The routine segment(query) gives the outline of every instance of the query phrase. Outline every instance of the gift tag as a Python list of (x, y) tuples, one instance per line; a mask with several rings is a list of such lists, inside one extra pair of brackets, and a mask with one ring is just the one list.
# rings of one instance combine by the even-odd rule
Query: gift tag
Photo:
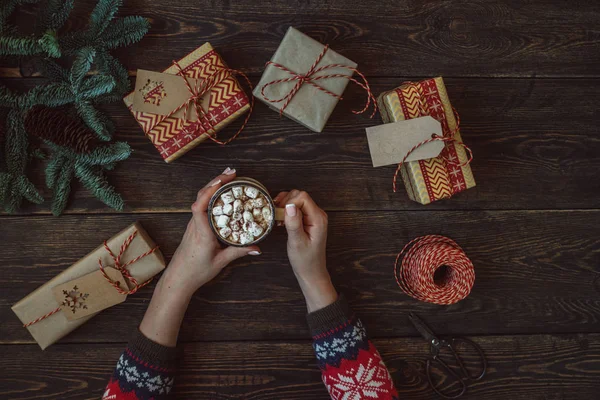
[[(53, 288), (53, 294), (56, 300), (61, 306), (62, 311), (68, 320), (75, 320), (98, 312), (124, 301), (128, 296), (120, 293), (106, 280), (100, 269), (94, 272), (57, 286)], [(128, 289), (121, 272), (111, 267), (104, 268), (107, 275), (115, 282), (120, 282), (120, 287), (127, 291)]]
[[(426, 116), (413, 119), (395, 122), (372, 127), (366, 128), (367, 137), (373, 165), (375, 167), (401, 163), (408, 152), (415, 146), (425, 140), (432, 138), (433, 133), (442, 137), (442, 128), (440, 122), (430, 116)], [(433, 141), (419, 147), (410, 154), (405, 161), (413, 161), (437, 157), (443, 149), (445, 145), (443, 141)]]
[[(150, 113), (160, 115), (167, 115), (187, 101), (192, 96), (186, 85), (182, 76), (143, 70), (138, 70), (137, 74), (132, 107), (133, 111)], [(187, 110), (183, 109), (174, 114), (173, 117), (178, 118), (184, 118), (191, 121), (197, 120), (196, 114), (189, 106)], [(202, 107), (207, 112), (210, 102), (210, 91), (202, 97)], [(185, 77), (193, 89), (196, 84), (200, 87), (202, 80)]]

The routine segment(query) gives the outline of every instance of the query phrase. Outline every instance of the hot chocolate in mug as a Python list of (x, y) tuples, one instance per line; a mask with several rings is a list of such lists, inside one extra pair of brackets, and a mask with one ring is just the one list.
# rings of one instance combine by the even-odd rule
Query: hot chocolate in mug
[(277, 222), (283, 221), (285, 216), (285, 209), (276, 207), (265, 186), (255, 179), (244, 177), (239, 177), (220, 187), (210, 199), (208, 210), (210, 227), (216, 235), (219, 240), (231, 246), (242, 247), (253, 245), (262, 241), (271, 231)]

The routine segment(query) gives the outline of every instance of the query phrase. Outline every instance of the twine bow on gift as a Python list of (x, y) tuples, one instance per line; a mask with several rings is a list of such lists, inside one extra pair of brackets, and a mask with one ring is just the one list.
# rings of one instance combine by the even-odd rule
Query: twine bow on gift
[[(202, 106), (203, 96), (210, 92), (215, 86), (234, 75), (241, 75), (244, 79), (252, 92), (252, 85), (249, 79), (243, 72), (236, 70), (227, 68), (223, 68), (216, 65), (211, 65), (217, 70), (200, 82), (196, 81), (194, 86), (190, 85), (183, 70), (177, 61), (172, 61), (179, 71), (179, 75), (183, 79), (191, 96), (182, 104), (161, 119), (148, 130), (151, 131), (157, 126), (183, 109), (187, 111), (190, 105), (195, 114), (196, 118), (200, 125), (196, 127), (195, 132), (190, 132), (197, 136), (201, 127), (206, 135), (214, 142), (224, 146), (235, 139), (243, 131), (251, 115), (254, 105), (254, 96), (250, 97), (250, 107), (246, 117), (240, 129), (231, 137), (225, 141), (221, 141), (216, 138), (216, 134), (212, 120), (208, 118), (205, 111)], [(182, 119), (185, 119), (185, 114)]]
[[(364, 89), (367, 93), (367, 98), (365, 106), (362, 110), (351, 110), (355, 114), (363, 114), (373, 102), (373, 111), (370, 117), (372, 119), (377, 110), (377, 106), (375, 98), (364, 75), (355, 68), (341, 64), (329, 64), (316, 68), (326, 53), (329, 47), (325, 45), (322, 51), (308, 71), (304, 74), (297, 73), (282, 65), (272, 61), (268, 61), (266, 65), (272, 65), (277, 68), (290, 74), (291, 77), (272, 81), (263, 85), (261, 89), (261, 94), (266, 101), (273, 103), (285, 102), (280, 109), (280, 117), (293, 98), (304, 84), (308, 84), (318, 89), (339, 100), (343, 100), (341, 96), (326, 89), (316, 83), (320, 80), (339, 78), (347, 79)], [(265, 93), (266, 88), (270, 86), (293, 81), (297, 82), (290, 91), (283, 97), (276, 99), (269, 98)], [(336, 68), (342, 68), (352, 71), (361, 77), (364, 82), (360, 82), (351, 76), (337, 73), (326, 75), (316, 75), (320, 72)]]
[[(116, 257), (105, 240), (104, 243), (104, 247), (112, 259), (114, 264), (111, 266), (121, 273), (126, 282), (123, 282), (127, 289), (123, 289), (121, 286), (121, 282), (112, 280), (106, 273), (101, 259), (98, 260), (100, 269), (105, 279), (121, 294), (127, 295), (136, 293), (141, 288), (152, 282), (152, 278), (140, 284), (131, 274), (127, 268), (131, 265), (137, 262), (143, 258), (155, 252), (159, 247), (157, 246), (125, 263), (121, 263), (121, 259), (123, 255), (137, 235), (139, 231), (135, 230), (123, 243), (120, 248), (119, 254)], [(58, 312), (62, 309), (63, 304), (60, 306), (48, 313), (23, 325), (23, 327), (27, 327), (37, 323), (45, 319)], [(129, 289), (127, 282), (131, 283), (132, 289)]]
[[(397, 179), (402, 167), (409, 155), (422, 146), (429, 143), (437, 141), (447, 142), (453, 142), (463, 147), (468, 152), (468, 159), (463, 163), (452, 162), (444, 157), (440, 157), (449, 165), (455, 165), (461, 168), (470, 164), (473, 159), (473, 154), (471, 149), (462, 142), (459, 141), (454, 137), (459, 130), (460, 124), (460, 118), (458, 113), (454, 107), (452, 107), (456, 121), (456, 125), (454, 129), (446, 135), (440, 136), (436, 134), (432, 134), (432, 137), (417, 144), (410, 149), (399, 164), (395, 172), (393, 180), (393, 192), (397, 192)], [(430, 115), (425, 108), (424, 98), (422, 94), (418, 83), (410, 82), (405, 82), (401, 85), (413, 86), (419, 94), (420, 103), (419, 106), (419, 110), (420, 116)]]

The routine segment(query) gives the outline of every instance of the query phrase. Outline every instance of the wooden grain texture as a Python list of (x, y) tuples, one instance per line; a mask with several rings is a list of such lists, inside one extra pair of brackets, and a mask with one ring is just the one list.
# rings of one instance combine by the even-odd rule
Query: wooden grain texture
[[(111, 180), (127, 202), (126, 212), (187, 211), (199, 187), (228, 166), (236, 167), (241, 174), (259, 179), (274, 193), (295, 187), (307, 190), (324, 209), (333, 210), (542, 209), (600, 208), (600, 156), (600, 138), (598, 134), (598, 112), (596, 104), (600, 102), (600, 80), (510, 79), (445, 79), (450, 99), (461, 115), (463, 140), (473, 149), (475, 157), (471, 166), (478, 186), (449, 199), (424, 206), (409, 200), (402, 186), (397, 194), (391, 191), (395, 166), (372, 168), (364, 127), (382, 123), (378, 116), (374, 120), (351, 114), (351, 110), (361, 107), (364, 97), (358, 90), (349, 87), (345, 101), (340, 101), (324, 133), (316, 134), (270, 110), (264, 104), (257, 104), (249, 126), (235, 142), (227, 146), (204, 143), (171, 164), (166, 165), (123, 104), (114, 104), (108, 110), (118, 128), (117, 139), (129, 141), (135, 153), (110, 173)], [(113, 212), (77, 184), (77, 193), (66, 213)], [(371, 79), (374, 92), (379, 93), (396, 86), (408, 78)], [(23, 213), (49, 213), (49, 199), (44, 205), (23, 207)], [(39, 187), (44, 188), (42, 166), (36, 163), (32, 170)], [(22, 82), (10, 81), (11, 87), (19, 87)]]
[[(423, 1), (413, 0), (375, 2), (371, 5), (360, 0), (327, 0), (315, 2), (291, 2), (283, 0), (264, 2), (223, 2), (204, 0), (153, 1), (149, 0), (128, 0), (122, 10), (123, 15), (139, 14), (149, 18), (152, 25), (149, 35), (139, 44), (118, 52), (130, 69), (160, 69), (208, 40), (232, 63), (255, 75), (260, 74), (266, 61), (271, 57), (288, 27), (292, 25), (357, 62), (361, 70), (369, 75), (388, 76), (509, 76), (599, 76), (600, 48), (597, 26), (600, 19), (600, 5), (596, 2), (543, 0), (532, 2), (516, 0)], [(94, 2), (79, 2), (67, 29), (82, 27)], [(21, 17), (24, 24), (33, 17), (26, 13)]]
[[(176, 398), (189, 399), (248, 399), (259, 400), (300, 399), (323, 400), (330, 399), (321, 380), (312, 348), (307, 340), (292, 343), (269, 342), (187, 343), (181, 349), (182, 359), (175, 385)], [(489, 363), (488, 374), (483, 380), (471, 385), (464, 399), (504, 400), (508, 398), (517, 400), (552, 399), (594, 399), (600, 389), (600, 334), (578, 334), (574, 335), (490, 336), (472, 338), (484, 349)], [(55, 346), (44, 352), (31, 345), (4, 346), (3, 351), (3, 365), (0, 369), (0, 396), (4, 399), (96, 399), (100, 397), (124, 344), (77, 344)], [(424, 373), (427, 345), (419, 338), (397, 338), (374, 341), (389, 369), (401, 399), (420, 400), (437, 398), (429, 387)], [(468, 367), (476, 367), (476, 362), (467, 356)], [(445, 389), (453, 388), (448, 384)]]
[[(416, 333), (406, 317), (409, 311), (423, 312), (442, 334), (510, 334), (600, 332), (600, 211), (480, 212), (436, 212), (330, 212), (328, 263), (336, 287), (347, 295), (354, 310), (364, 321), (371, 335), (376, 337), (410, 336)], [(180, 338), (185, 341), (302, 339), (308, 337), (303, 299), (288, 263), (285, 249), (286, 233), (278, 228), (261, 247), (265, 254), (238, 261), (215, 282), (197, 292), (189, 308)], [(3, 273), (0, 279), (0, 321), (0, 340), (4, 343), (32, 343), (32, 339), (13, 314), (9, 307), (100, 244), (103, 240), (139, 218), (133, 215), (94, 216), (82, 215), (57, 218), (36, 216), (3, 218), (1, 226)], [(392, 269), (396, 253), (413, 237), (434, 233), (449, 236), (462, 246), (475, 265), (476, 283), (470, 296), (459, 304), (444, 306), (421, 303), (402, 294), (393, 278)], [(133, 331), (140, 322), (152, 292), (151, 285), (121, 304), (107, 310), (63, 340), (69, 342), (121, 341)], [(139, 220), (161, 247), (168, 259), (173, 254), (189, 218), (188, 214), (153, 214), (140, 216)]]

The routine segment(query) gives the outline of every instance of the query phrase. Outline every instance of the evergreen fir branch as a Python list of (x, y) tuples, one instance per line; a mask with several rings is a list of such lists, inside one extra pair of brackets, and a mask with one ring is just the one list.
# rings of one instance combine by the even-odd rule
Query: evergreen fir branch
[(12, 178), (10, 174), (6, 172), (0, 172), (0, 205), (4, 205), (6, 202), (11, 186)]
[(44, 29), (49, 30), (58, 31), (64, 24), (73, 8), (74, 0), (47, 0), (44, 5), (40, 8), (41, 20), (41, 25)]
[(0, 37), (0, 55), (45, 55), (56, 58), (61, 56), (61, 54), (58, 41), (54, 32), (48, 31), (41, 38), (37, 39), (33, 37), (12, 37), (6, 36)]
[(59, 41), (60, 47), (66, 55), (72, 55), (78, 50), (84, 47), (90, 46), (97, 47), (94, 43), (94, 41), (89, 38), (90, 34), (86, 31), (79, 31), (75, 32), (69, 32), (59, 37)]
[(84, 186), (94, 194), (94, 196), (109, 206), (118, 211), (122, 211), (124, 206), (124, 202), (122, 198), (108, 182), (101, 168), (97, 167), (91, 167), (80, 162), (75, 163), (75, 173)]
[(32, 107), (35, 105), (44, 105), (50, 107), (57, 107), (72, 103), (75, 101), (75, 97), (69, 85), (65, 83), (59, 83), (54, 82), (41, 86), (37, 86), (24, 95), (22, 101), (20, 101), (20, 107), (24, 109)]
[(19, 190), (19, 194), (29, 201), (36, 204), (41, 204), (44, 200), (41, 195), (35, 187), (29, 180), (26, 176), (22, 175), (17, 178), (16, 186)]
[(11, 90), (0, 84), (0, 107), (16, 107), (19, 101), (19, 96), (11, 91)]
[(102, 38), (105, 48), (112, 49), (123, 46), (127, 46), (137, 42), (142, 39), (144, 35), (148, 32), (150, 25), (147, 19), (140, 16), (129, 16), (114, 20), (107, 28)]
[(132, 149), (126, 142), (118, 142), (97, 148), (90, 153), (86, 154), (82, 154), (78, 156), (79, 160), (87, 165), (100, 166), (106, 165), (125, 160), (131, 155)]
[(106, 28), (114, 17), (119, 8), (122, 4), (122, 0), (99, 0), (96, 6), (92, 12), (90, 17), (89, 24), (89, 29), (93, 34), (97, 35), (102, 33)]
[(54, 216), (59, 216), (64, 210), (67, 204), (71, 190), (71, 184), (74, 174), (74, 168), (73, 164), (68, 164), (61, 168), (56, 181), (52, 188), (53, 190), (53, 199), (51, 209)]
[(73, 87), (79, 87), (87, 73), (90, 71), (96, 52), (93, 48), (89, 47), (85, 47), (78, 51), (75, 59), (72, 65), (70, 75), (70, 81)]
[(68, 158), (60, 154), (55, 154), (48, 163), (45, 169), (45, 179), (47, 188), (52, 188), (55, 186), (59, 176), (60, 171), (62, 171), (64, 164), (68, 162)]
[(116, 84), (115, 80), (112, 76), (108, 75), (96, 75), (88, 77), (84, 80), (79, 90), (79, 96), (84, 99), (89, 100), (109, 93), (115, 88)]
[(128, 71), (123, 67), (121, 63), (106, 51), (100, 51), (97, 57), (98, 70), (105, 74), (113, 76), (116, 80), (116, 84), (114, 92), (120, 101), (125, 94), (130, 90), (130, 83)]
[(103, 114), (94, 108), (89, 101), (82, 101), (75, 104), (79, 114), (88, 127), (94, 131), (101, 140), (106, 141), (111, 139), (114, 128), (113, 122)]

